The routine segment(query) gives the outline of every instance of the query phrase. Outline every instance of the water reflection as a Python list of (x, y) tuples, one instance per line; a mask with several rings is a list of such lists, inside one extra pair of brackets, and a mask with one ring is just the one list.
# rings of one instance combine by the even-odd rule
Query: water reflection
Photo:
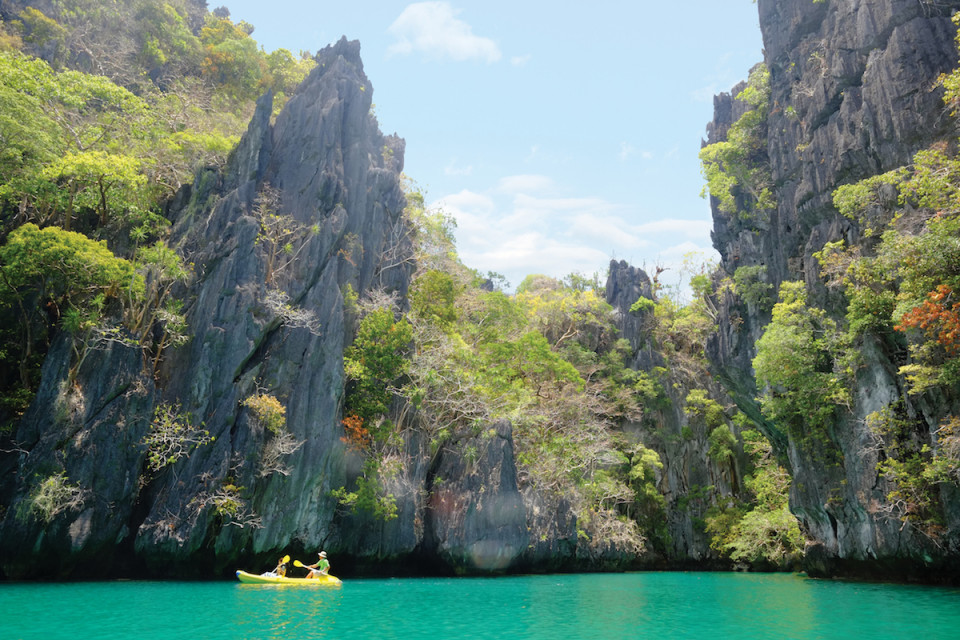
[(265, 585), (237, 584), (234, 589), (234, 601), (228, 609), (234, 613), (234, 627), (241, 638), (330, 638), (341, 606), (342, 592), (340, 588), (293, 585)]

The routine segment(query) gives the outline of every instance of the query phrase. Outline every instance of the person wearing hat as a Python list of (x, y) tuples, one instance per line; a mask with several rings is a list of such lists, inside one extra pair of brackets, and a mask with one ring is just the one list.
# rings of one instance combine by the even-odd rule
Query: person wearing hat
[(324, 550), (318, 553), (319, 558), (316, 564), (309, 565), (305, 568), (311, 569), (306, 578), (318, 578), (322, 575), (327, 575), (330, 567), (330, 563), (326, 558), (327, 554)]

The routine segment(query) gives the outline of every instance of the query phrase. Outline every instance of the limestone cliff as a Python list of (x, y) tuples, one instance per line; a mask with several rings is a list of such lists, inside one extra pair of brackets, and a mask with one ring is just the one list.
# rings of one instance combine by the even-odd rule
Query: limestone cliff
[[(194, 267), (195, 277), (183, 292), (190, 342), (168, 354), (154, 376), (141, 363), (141, 350), (118, 343), (92, 352), (74, 381), (67, 382), (68, 340), (64, 335), (46, 361), (42, 389), (13, 439), (17, 444), (15, 482), (6, 477), (0, 553), (5, 573), (17, 577), (29, 566), (53, 567), (49, 573), (102, 575), (122, 571), (118, 563), (142, 565), (159, 575), (204, 575), (229, 569), (240, 559), (288, 548), (313, 550), (331, 541), (335, 504), (328, 491), (345, 483), (347, 473), (339, 421), (344, 382), (342, 353), (353, 328), (345, 324), (343, 291), (367, 292), (377, 288), (404, 297), (411, 268), (402, 212), (407, 202), (400, 184), (404, 142), (381, 134), (370, 111), (372, 87), (363, 72), (358, 43), (343, 40), (317, 54), (317, 66), (273, 121), (271, 96), (262, 97), (248, 130), (223, 174), (209, 169), (171, 205), (175, 242)], [(160, 470), (148, 470), (143, 440), (156, 409), (172, 406), (204, 443)], [(52, 515), (48, 522), (24, 517), (20, 506), (53, 469), (62, 469), (68, 487), (83, 487), (77, 507)], [(264, 428), (242, 401), (261, 392), (278, 397), (286, 410), (287, 444), (272, 466), (264, 467), (265, 454), (279, 437)], [(279, 250), (262, 221), (270, 215), (283, 222)]]
[[(722, 270), (732, 277), (740, 267), (760, 267), (763, 281), (774, 293), (783, 281), (803, 280), (815, 304), (842, 319), (846, 302), (824, 286), (814, 254), (827, 242), (843, 239), (870, 251), (857, 224), (837, 214), (831, 194), (839, 186), (907, 164), (915, 152), (944, 137), (950, 124), (935, 83), (938, 75), (955, 67), (957, 57), (949, 14), (960, 7), (958, 2), (927, 3), (904, 0), (860, 1), (760, 0), (758, 4), (770, 85), (770, 108), (766, 123), (766, 153), (776, 204), (767, 217), (747, 218), (722, 212), (714, 200), (714, 243), (722, 257)], [(807, 553), (809, 571), (822, 574), (874, 572), (889, 575), (944, 575), (944, 567), (955, 562), (956, 519), (948, 515), (947, 536), (935, 546), (881, 508), (891, 487), (877, 469), (879, 452), (871, 446), (864, 416), (900, 400), (931, 424), (952, 411), (952, 400), (913, 399), (896, 373), (903, 356), (884, 341), (868, 337), (862, 346), (864, 365), (858, 373), (849, 410), (839, 411), (829, 436), (839, 455), (826, 465), (821, 451), (762, 418), (754, 399), (758, 395), (751, 364), (759, 338), (770, 319), (771, 302), (761, 305), (726, 292), (718, 301), (722, 317), (707, 349), (714, 369), (744, 411), (760, 423), (789, 463), (793, 480), (790, 505), (813, 542)], [(717, 97), (715, 120), (708, 126), (709, 142), (721, 141), (739, 114), (735, 94)], [(957, 512), (947, 502), (946, 514)]]

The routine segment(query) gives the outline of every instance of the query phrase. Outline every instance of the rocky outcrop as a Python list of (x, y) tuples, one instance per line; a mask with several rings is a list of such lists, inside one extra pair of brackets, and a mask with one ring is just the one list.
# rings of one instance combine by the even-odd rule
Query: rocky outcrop
[[(119, 343), (108, 343), (83, 363), (73, 380), (69, 368), (72, 353), (71, 338), (61, 334), (46, 358), (38, 397), (20, 423), (14, 442), (17, 446), (15, 473), (4, 476), (13, 481), (4, 487), (4, 504), (9, 505), (0, 524), (0, 559), (4, 574), (11, 576), (68, 575), (75, 572), (97, 574), (107, 573), (127, 562), (117, 550), (128, 547), (131, 516), (136, 508), (144, 455), (140, 442), (147, 431), (154, 393), (153, 379), (143, 373), (141, 351)], [(29, 497), (44, 493), (36, 511)]]
[[(208, 575), (281, 548), (313, 550), (333, 539), (335, 504), (329, 490), (346, 484), (348, 471), (339, 417), (344, 384), (342, 353), (353, 330), (345, 321), (343, 291), (387, 291), (404, 298), (413, 264), (402, 212), (407, 202), (400, 184), (404, 142), (395, 136), (382, 136), (370, 111), (372, 87), (363, 72), (358, 43), (344, 40), (318, 53), (317, 66), (273, 122), (271, 96), (262, 97), (246, 134), (223, 173), (203, 170), (193, 186), (179, 195), (171, 209), (175, 242), (196, 274), (183, 292), (190, 342), (168, 352), (153, 378), (138, 347), (115, 344), (92, 350), (75, 376), (67, 370), (72, 357), (66, 335), (47, 359), (41, 391), (13, 439), (17, 444), (17, 480), (5, 485), (0, 557), (6, 575), (16, 576), (39, 558), (60, 557), (59, 573), (110, 574), (112, 562), (136, 563), (157, 575)], [(157, 407), (173, 407), (196, 434), (210, 439), (158, 472), (148, 471), (143, 438)], [(264, 452), (278, 436), (266, 431), (242, 401), (260, 392), (276, 396), (285, 408), (291, 450), (272, 468), (263, 468)], [(68, 486), (83, 487), (82, 506), (51, 515), (48, 522), (24, 516), (23, 506), (42, 480), (60, 473)], [(273, 252), (261, 218), (273, 214), (283, 220), (284, 246)]]
[[(827, 242), (844, 239), (851, 245), (862, 241), (856, 224), (839, 216), (832, 204), (832, 193), (837, 187), (908, 163), (914, 153), (944, 135), (949, 124), (934, 80), (956, 65), (955, 28), (948, 18), (959, 2), (928, 3), (906, 0), (860, 1), (760, 0), (758, 4), (766, 64), (770, 72), (771, 108), (767, 123), (767, 153), (777, 204), (768, 219), (746, 223), (714, 207), (714, 242), (728, 276), (739, 267), (761, 265), (774, 292), (784, 280), (804, 280), (815, 304), (842, 318), (845, 301), (822, 286), (817, 261), (811, 256)], [(822, 454), (762, 419), (754, 399), (758, 395), (752, 372), (755, 345), (769, 319), (770, 306), (750, 305), (728, 292), (717, 302), (720, 312), (719, 328), (707, 346), (713, 369), (745, 412), (757, 421), (789, 462), (793, 479), (791, 507), (814, 542), (809, 554), (811, 572), (826, 574), (875, 568), (900, 576), (934, 572), (952, 557), (949, 548), (932, 549), (928, 542), (877, 509), (891, 488), (877, 472), (878, 452), (871, 449), (863, 417), (889, 403), (902, 399), (916, 416), (930, 410), (908, 398), (896, 372), (892, 350), (880, 341), (868, 340), (863, 346), (864, 366), (857, 380), (852, 409), (841, 413), (830, 431), (838, 456), (826, 465)], [(717, 98), (716, 120), (708, 128), (711, 142), (723, 139), (727, 128), (738, 116), (729, 94)]]
[[(702, 525), (703, 518), (709, 508), (732, 498), (741, 498), (746, 461), (741, 449), (731, 460), (717, 462), (709, 456), (710, 427), (701, 419), (685, 410), (687, 393), (692, 389), (704, 389), (713, 400), (724, 406), (730, 404), (725, 390), (710, 378), (702, 364), (692, 363), (695, 369), (691, 371), (671, 363), (652, 334), (653, 310), (630, 311), (640, 297), (654, 300), (652, 282), (645, 272), (622, 261), (611, 261), (606, 287), (607, 302), (613, 307), (620, 336), (629, 341), (634, 355), (629, 366), (658, 380), (664, 395), (662, 401), (647, 407), (642, 421), (626, 421), (623, 428), (628, 437), (656, 451), (663, 465), (657, 479), (658, 488), (666, 500), (666, 526), (665, 547), (657, 550), (670, 566), (723, 566), (718, 553), (710, 547), (710, 540)], [(730, 422), (731, 431), (738, 434), (738, 427)]]
[[(624, 568), (635, 558), (614, 543), (586, 551), (572, 506), (560, 495), (545, 495), (519, 483), (510, 422), (498, 421), (432, 440), (417, 424), (416, 410), (395, 401), (390, 414), (403, 445), (374, 453), (348, 447), (341, 418), (345, 386), (344, 353), (356, 331), (356, 298), (394, 299), (403, 309), (414, 264), (401, 177), (404, 142), (381, 133), (370, 111), (372, 88), (363, 71), (358, 43), (343, 40), (317, 54), (317, 66), (276, 116), (271, 95), (262, 96), (246, 132), (223, 171), (207, 167), (166, 206), (173, 228), (171, 242), (192, 266), (193, 278), (173, 293), (184, 302), (187, 343), (164, 350), (156, 368), (146, 348), (121, 337), (90, 349), (81, 367), (71, 369), (73, 340), (63, 333), (45, 363), (42, 388), (11, 441), (18, 447), (0, 458), (0, 546), (0, 576), (136, 576), (203, 577), (228, 575), (239, 566), (270, 566), (284, 552), (304, 559), (323, 547), (334, 560), (334, 570), (348, 574), (418, 573), (487, 574), (518, 570)], [(376, 458), (386, 514), (367, 508), (352, 510), (334, 494), (361, 487), (372, 455)], [(248, 401), (259, 396), (276, 397), (286, 414), (280, 431), (258, 417)], [(169, 448), (160, 455), (144, 439), (166, 423)], [(58, 507), (39, 514), (30, 511), (43, 487), (56, 492), (47, 503)]]

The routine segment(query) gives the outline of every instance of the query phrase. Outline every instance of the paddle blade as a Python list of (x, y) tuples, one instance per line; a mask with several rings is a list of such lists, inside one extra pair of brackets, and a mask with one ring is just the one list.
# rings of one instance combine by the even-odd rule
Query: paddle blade
[(301, 561), (297, 560), (294, 560), (294, 566), (297, 567), (302, 567), (304, 566)]
[(290, 557), (289, 555), (285, 555), (282, 559), (282, 563), (287, 563), (290, 561)]

